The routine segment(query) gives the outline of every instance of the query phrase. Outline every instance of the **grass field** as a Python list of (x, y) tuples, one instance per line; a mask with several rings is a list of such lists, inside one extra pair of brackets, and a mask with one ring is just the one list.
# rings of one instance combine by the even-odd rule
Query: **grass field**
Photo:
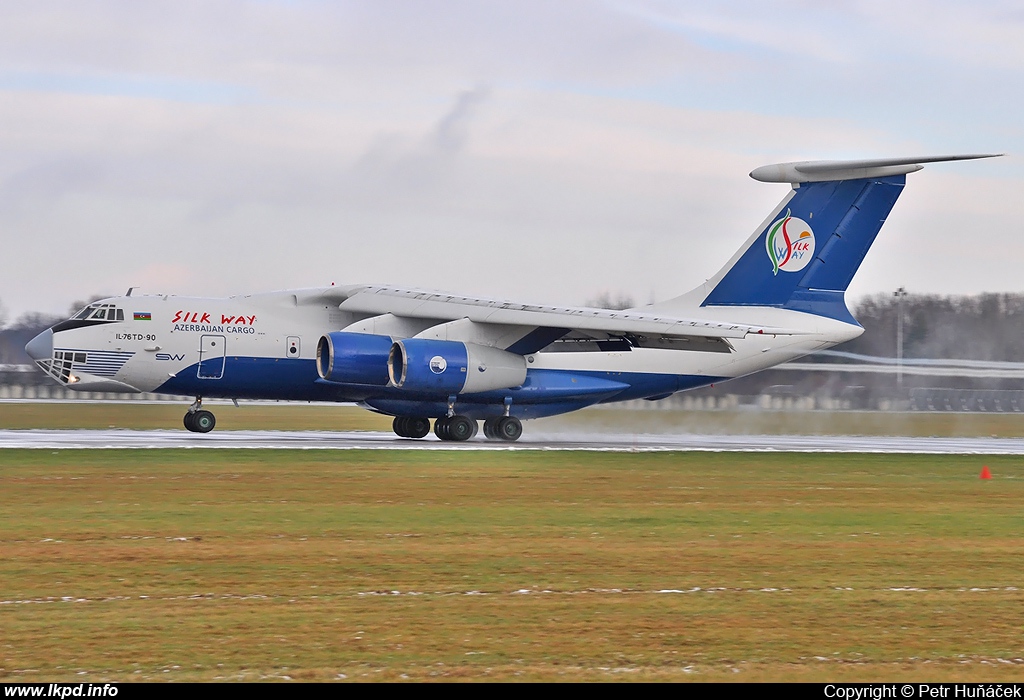
[[(93, 403), (89, 402), (39, 403), (0, 403), (0, 429), (183, 429), (182, 420), (190, 401), (184, 400), (180, 403)], [(313, 405), (289, 404), (242, 404), (237, 408), (230, 404), (210, 404), (204, 406), (215, 412), (218, 430), (391, 430), (392, 419), (357, 407), (327, 404)]]
[[(1024, 437), (1024, 414), (1002, 413), (955, 413), (696, 411), (619, 410), (590, 409), (552, 418), (525, 422), (526, 433), (589, 432), (643, 433), (762, 434), (968, 436)], [(179, 404), (155, 403), (0, 403), (0, 429), (72, 429), (134, 428), (139, 429), (179, 429), (188, 402), (184, 400)], [(217, 415), (217, 430), (391, 430), (391, 419), (353, 406), (243, 403), (237, 408), (229, 404), (207, 405)]]
[[(670, 454), (172, 450), (0, 451), (0, 680), (420, 679), (711, 680), (1024, 680), (1024, 582), (1021, 539), (1024, 468), (1016, 457), (746, 454)], [(977, 479), (983, 464), (993, 471), (991, 482)]]

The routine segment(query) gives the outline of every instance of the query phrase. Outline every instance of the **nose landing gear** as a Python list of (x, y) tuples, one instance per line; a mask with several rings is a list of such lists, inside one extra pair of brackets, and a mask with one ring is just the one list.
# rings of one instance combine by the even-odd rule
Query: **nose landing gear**
[(213, 430), (216, 424), (216, 420), (214, 414), (207, 410), (202, 409), (202, 398), (197, 396), (195, 401), (189, 408), (183, 419), (184, 427), (191, 432), (207, 433)]

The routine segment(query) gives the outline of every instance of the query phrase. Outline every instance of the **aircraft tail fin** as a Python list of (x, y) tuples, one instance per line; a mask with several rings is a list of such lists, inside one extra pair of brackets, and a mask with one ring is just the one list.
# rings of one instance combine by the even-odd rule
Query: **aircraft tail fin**
[(922, 169), (922, 163), (993, 157), (986, 154), (936, 157), (850, 161), (823, 161), (779, 164), (759, 167), (749, 175), (762, 182), (790, 182), (794, 188), (718, 274), (693, 293), (682, 298), (703, 306), (768, 306), (800, 311), (856, 323), (845, 304), (845, 292), (905, 185), (905, 174)]

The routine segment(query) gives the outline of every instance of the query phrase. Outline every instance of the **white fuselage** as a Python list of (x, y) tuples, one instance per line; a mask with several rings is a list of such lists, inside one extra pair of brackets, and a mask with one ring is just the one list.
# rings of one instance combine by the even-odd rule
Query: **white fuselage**
[[(102, 300), (110, 318), (69, 320), (53, 327), (51, 375), (71, 388), (89, 391), (157, 392), (196, 396), (307, 400), (380, 402), (383, 412), (401, 412), (408, 401), (394, 388), (351, 387), (318, 381), (315, 362), (318, 342), (322, 335), (359, 323), (361, 315), (340, 310), (326, 295), (329, 289), (280, 292), (224, 298), (168, 296), (127, 296)], [(550, 352), (543, 350), (526, 355), (528, 373), (536, 387), (515, 397), (517, 406), (535, 401), (551, 404), (543, 410), (526, 411), (524, 417), (564, 412), (590, 403), (659, 396), (749, 374), (856, 337), (861, 327), (808, 313), (763, 307), (687, 308), (686, 317), (787, 329), (785, 334), (753, 333), (729, 340), (731, 352), (633, 347), (622, 351)], [(541, 378), (558, 375), (572, 382), (605, 381), (626, 385), (604, 394), (592, 389), (590, 398), (574, 400), (563, 393), (558, 401), (548, 398)], [(459, 401), (502, 404), (502, 396), (465, 395)], [(416, 396), (410, 401), (443, 402), (446, 397)]]

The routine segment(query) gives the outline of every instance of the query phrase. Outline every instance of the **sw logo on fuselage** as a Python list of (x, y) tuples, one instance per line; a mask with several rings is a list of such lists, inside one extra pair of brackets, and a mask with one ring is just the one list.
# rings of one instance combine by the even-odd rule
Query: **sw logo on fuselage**
[(185, 358), (185, 354), (178, 354), (160, 353), (155, 354), (155, 359), (159, 361), (183, 361)]
[(809, 224), (801, 219), (791, 216), (788, 209), (786, 216), (771, 224), (766, 240), (767, 252), (773, 266), (773, 274), (777, 275), (780, 270), (786, 272), (796, 272), (803, 269), (813, 257), (815, 246), (814, 234)]

